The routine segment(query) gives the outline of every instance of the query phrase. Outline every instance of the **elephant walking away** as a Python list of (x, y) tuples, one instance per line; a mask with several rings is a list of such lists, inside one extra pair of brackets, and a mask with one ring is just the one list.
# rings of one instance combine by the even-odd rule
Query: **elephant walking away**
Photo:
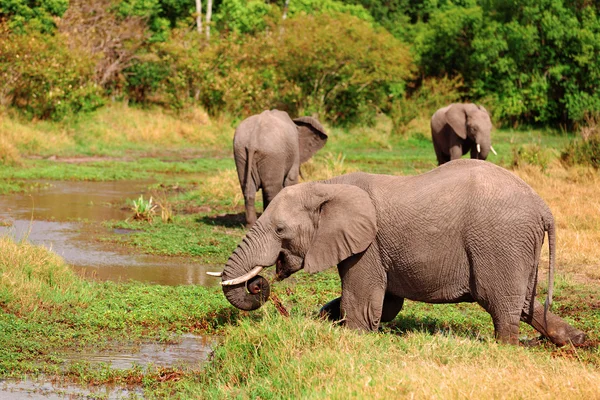
[[(583, 342), (586, 335), (549, 311), (552, 299), (556, 249), (555, 222), (547, 204), (523, 181), (505, 169), (481, 160), (462, 159), (449, 162), (425, 174), (405, 177), (362, 173), (352, 173), (324, 181), (304, 183), (286, 188), (276, 197), (230, 257), (221, 275), (224, 294), (231, 304), (243, 310), (259, 308), (269, 296), (269, 283), (258, 274), (264, 267), (275, 265), (277, 278), (283, 279), (301, 269), (313, 274), (337, 264), (342, 286), (341, 297), (325, 305), (322, 312), (336, 318), (344, 317), (347, 327), (369, 331), (377, 330), (381, 322), (391, 321), (402, 308), (404, 299), (433, 303), (477, 302), (491, 315), (497, 340), (517, 344), (520, 320), (528, 323), (557, 345)], [(535, 298), (540, 256), (546, 232), (548, 236), (549, 254), (548, 292), (545, 307)]]
[(263, 195), (263, 205), (265, 209), (277, 194), (285, 187), (298, 183), (301, 164), (307, 161), (320, 149), (324, 146), (327, 140), (327, 135), (322, 125), (315, 119), (311, 117), (302, 117), (292, 120), (286, 112), (275, 110), (270, 110), (250, 117), (242, 121), (237, 128), (234, 135), (233, 144), (234, 155), (238, 177), (244, 197), (246, 213), (246, 223), (249, 228), (256, 222), (255, 200), (256, 192), (261, 188)]
[(483, 106), (467, 103), (454, 103), (436, 111), (431, 119), (431, 128), (432, 140), (439, 166), (451, 160), (458, 159), (469, 152), (472, 159), (486, 160), (490, 150), (495, 154), (497, 154), (491, 145), (491, 135), (492, 125), (489, 114)]

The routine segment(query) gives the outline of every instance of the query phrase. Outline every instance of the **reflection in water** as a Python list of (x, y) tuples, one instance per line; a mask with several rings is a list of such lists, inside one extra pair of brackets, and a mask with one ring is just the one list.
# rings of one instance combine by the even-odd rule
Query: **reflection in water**
[(148, 343), (133, 347), (121, 347), (111, 351), (105, 351), (99, 352), (92, 349), (88, 351), (82, 351), (64, 354), (64, 358), (70, 363), (81, 361), (93, 364), (107, 363), (114, 369), (130, 369), (136, 365), (143, 367), (151, 365), (162, 367), (175, 367), (195, 369), (208, 359), (214, 344), (213, 338), (187, 334), (179, 337), (177, 343), (164, 344), (156, 343)]
[(48, 381), (34, 380), (11, 381), (7, 380), (4, 381), (0, 380), (0, 399), (23, 400), (53, 400), (76, 399), (101, 398), (110, 400), (117, 399), (143, 398), (143, 390), (140, 388), (125, 388), (110, 386), (92, 386), (89, 388), (84, 388), (73, 385), (63, 385)]
[[(131, 215), (130, 211), (120, 209), (125, 199), (137, 198), (148, 184), (143, 182), (53, 182), (48, 188), (37, 190), (27, 195), (17, 194), (6, 196), (0, 196), (0, 221), (10, 221), (10, 223), (0, 225), (0, 234), (8, 234), (19, 240), (26, 239), (33, 243), (46, 246), (65, 259), (65, 261), (86, 276), (104, 280), (123, 281), (132, 280), (169, 285), (196, 284), (207, 286), (218, 285), (219, 279), (205, 275), (207, 270), (220, 270), (215, 266), (198, 265), (185, 258), (134, 254), (113, 244), (102, 243), (95, 240), (97, 233), (90, 230), (88, 225), (75, 221), (84, 220), (98, 222), (108, 219), (125, 219)], [(130, 230), (115, 233), (132, 234)]]

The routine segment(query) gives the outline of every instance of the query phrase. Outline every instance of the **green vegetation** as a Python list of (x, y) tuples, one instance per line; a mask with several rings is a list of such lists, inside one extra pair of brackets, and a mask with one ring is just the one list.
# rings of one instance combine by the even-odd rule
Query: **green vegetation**
[(284, 0), (268, 1), (224, 0), (214, 2), (211, 21), (204, 20), (203, 33), (194, 29), (196, 13), (193, 2), (178, 0), (104, 0), (92, 3), (80, 1), (47, 1), (40, 5), (19, 0), (1, 0), (0, 5), (1, 26), (0, 31), (0, 103), (30, 118), (60, 120), (66, 117), (96, 110), (115, 100), (127, 100), (144, 106), (157, 105), (163, 109), (178, 110), (200, 105), (213, 116), (227, 113), (237, 118), (268, 108), (282, 108), (294, 114), (318, 113), (321, 119), (337, 125), (371, 124), (375, 115), (381, 111), (394, 119), (399, 130), (413, 119), (414, 110), (419, 108), (421, 88), (446, 79), (449, 98), (483, 102), (499, 124), (527, 123), (571, 129), (584, 122), (587, 116), (600, 111), (600, 99), (596, 88), (600, 86), (600, 9), (597, 3), (559, 0), (493, 1), (474, 0), (448, 1), (292, 0), (283, 20)]
[[(300, 272), (289, 279), (272, 285), (272, 294), (291, 315), (285, 318), (272, 301), (256, 312), (244, 313), (230, 306), (218, 287), (184, 286), (171, 287), (130, 282), (121, 283), (97, 282), (77, 276), (57, 257), (46, 250), (6, 238), (0, 239), (0, 347), (0, 377), (49, 375), (84, 385), (109, 383), (141, 385), (147, 398), (307, 397), (312, 398), (383, 397), (459, 398), (467, 390), (476, 397), (537, 397), (550, 393), (563, 397), (593, 397), (600, 378), (598, 287), (600, 216), (589, 211), (598, 207), (600, 180), (597, 170), (583, 165), (568, 166), (561, 158), (561, 149), (568, 149), (574, 136), (558, 131), (499, 129), (493, 135), (498, 154), (489, 160), (508, 167), (529, 183), (549, 203), (558, 223), (558, 275), (556, 279), (554, 311), (590, 335), (587, 346), (558, 348), (537, 338), (537, 333), (524, 324), (521, 328), (522, 347), (503, 346), (492, 341), (493, 327), (488, 314), (474, 304), (436, 305), (408, 302), (400, 315), (377, 334), (361, 335), (317, 319), (318, 307), (340, 294), (340, 281), (334, 269), (313, 276)], [(244, 234), (243, 202), (230, 150), (235, 121), (209, 118), (199, 110), (188, 110), (184, 117), (115, 105), (73, 120), (27, 123), (14, 118), (0, 122), (0, 127), (20, 153), (19, 163), (0, 166), (1, 189), (5, 192), (39, 187), (39, 179), (103, 180), (142, 179), (148, 181), (148, 193), (143, 194), (144, 205), (158, 205), (152, 223), (145, 220), (104, 221), (106, 226), (131, 230), (127, 235), (106, 234), (101, 239), (135, 252), (187, 257), (201, 265), (223, 265)], [(396, 174), (422, 173), (436, 166), (425, 117), (413, 119), (402, 135), (392, 134), (393, 119), (379, 115), (372, 127), (341, 128), (328, 126), (330, 137), (326, 148), (302, 167), (304, 180), (322, 179), (356, 170)], [(177, 341), (177, 335), (189, 332), (219, 336), (214, 355), (205, 365), (116, 369), (84, 362), (64, 363), (67, 351), (84, 351), (92, 343), (102, 351), (133, 343)], [(541, 262), (539, 298), (544, 300), (547, 258), (546, 251)], [(42, 134), (49, 140), (35, 141)]]
[[(131, 219), (103, 222), (108, 227), (129, 229), (128, 235), (106, 234), (101, 240), (126, 248), (131, 252), (185, 257), (202, 265), (223, 265), (244, 234), (243, 201), (231, 153), (232, 132), (242, 118), (268, 108), (286, 109), (293, 116), (315, 113), (325, 123), (330, 138), (325, 148), (302, 167), (303, 180), (314, 181), (357, 170), (391, 174), (417, 174), (436, 166), (428, 121), (435, 109), (456, 101), (478, 101), (491, 110), (496, 128), (492, 135), (497, 154), (487, 160), (514, 170), (546, 200), (556, 217), (558, 238), (554, 311), (590, 336), (586, 346), (557, 348), (538, 338), (532, 329), (522, 325), (522, 347), (495, 344), (490, 316), (474, 304), (436, 305), (408, 302), (401, 314), (378, 333), (362, 335), (317, 319), (318, 307), (340, 294), (340, 281), (334, 269), (315, 275), (300, 274), (272, 285), (273, 296), (290, 314), (286, 317), (272, 300), (257, 312), (245, 313), (231, 307), (218, 287), (184, 286), (171, 287), (130, 282), (97, 282), (77, 275), (49, 250), (3, 237), (0, 245), (0, 378), (44, 375), (82, 384), (140, 384), (147, 398), (499, 398), (595, 398), (600, 385), (599, 308), (600, 179), (598, 117), (600, 107), (600, 9), (597, 2), (474, 0), (446, 1), (292, 0), (283, 20), (284, 0), (215, 0), (212, 21), (206, 22), (206, 4), (203, 0), (203, 32), (197, 32), (194, 2), (177, 0), (24, 1), (0, 0), (0, 194), (44, 188), (40, 180), (144, 180), (149, 192), (134, 200)], [(65, 352), (151, 341), (168, 342), (187, 332), (218, 335), (219, 343), (207, 364), (190, 367), (113, 369), (84, 362), (64, 364)], [(544, 299), (547, 253), (544, 249), (540, 271), (539, 299)]]

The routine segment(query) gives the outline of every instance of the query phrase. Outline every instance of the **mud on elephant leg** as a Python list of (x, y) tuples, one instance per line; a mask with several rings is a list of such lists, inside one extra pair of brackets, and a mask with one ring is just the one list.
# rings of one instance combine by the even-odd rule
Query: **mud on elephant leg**
[(549, 311), (544, 316), (544, 307), (539, 301), (535, 300), (533, 306), (533, 312), (529, 309), (524, 309), (521, 316), (521, 320), (529, 324), (540, 333), (551, 340), (555, 344), (559, 346), (563, 346), (569, 343), (576, 345), (584, 344), (586, 337), (585, 333), (571, 326), (561, 318)]

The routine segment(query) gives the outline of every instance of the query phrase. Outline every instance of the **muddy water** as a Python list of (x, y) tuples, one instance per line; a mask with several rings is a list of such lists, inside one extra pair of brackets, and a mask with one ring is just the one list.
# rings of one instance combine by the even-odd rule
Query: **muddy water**
[(207, 360), (215, 343), (213, 338), (187, 334), (179, 337), (176, 343), (163, 344), (159, 343), (147, 343), (136, 346), (121, 346), (112, 350), (98, 352), (93, 349), (71, 353), (63, 355), (69, 363), (81, 361), (97, 364), (105, 363), (114, 369), (129, 369), (137, 365), (144, 368), (151, 365), (161, 367), (175, 367), (194, 369)]
[(116, 399), (120, 399), (143, 398), (143, 391), (139, 388), (132, 388), (110, 387), (102, 386), (89, 389), (71, 385), (64, 385), (48, 381), (38, 380), (25, 380), (21, 381), (0, 381), (0, 399), (23, 400), (30, 400), (34, 399), (47, 400), (82, 399), (94, 399), (98, 398), (111, 400)]
[[(16, 194), (0, 196), (0, 235), (8, 234), (19, 240), (26, 239), (33, 243), (44, 245), (64, 258), (67, 263), (86, 276), (102, 280), (124, 281), (131, 280), (169, 285), (194, 284), (209, 286), (217, 284), (219, 279), (205, 275), (206, 270), (219, 270), (214, 266), (202, 266), (186, 258), (166, 257), (135, 254), (129, 250), (116, 247), (112, 244), (101, 243), (96, 240), (98, 234), (106, 234), (111, 232), (101, 227), (100, 222), (111, 219), (124, 220), (132, 215), (126, 206), (126, 199), (136, 199), (146, 191), (149, 183), (125, 181), (109, 182), (52, 182), (40, 182), (40, 187), (27, 194)], [(115, 234), (130, 234), (130, 231), (114, 230)]]

